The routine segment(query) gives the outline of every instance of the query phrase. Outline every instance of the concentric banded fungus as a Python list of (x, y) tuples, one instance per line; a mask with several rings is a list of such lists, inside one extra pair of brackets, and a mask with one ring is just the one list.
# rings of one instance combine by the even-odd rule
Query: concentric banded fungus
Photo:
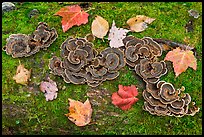
[(54, 28), (50, 29), (48, 27), (46, 23), (40, 22), (37, 27), (35, 31), (30, 35), (20, 34), (14, 34), (10, 35), (8, 39), (7, 38), (7, 43), (5, 47), (3, 48), (6, 52), (8, 55), (12, 55), (13, 58), (23, 57), (27, 57), (36, 53), (41, 49), (39, 48), (44, 48), (44, 49), (48, 47), (55, 41), (57, 37), (57, 33), (55, 29)]
[(131, 67), (135, 67), (140, 61), (141, 59), (145, 58), (152, 59), (158, 56), (161, 56), (162, 54), (162, 49), (160, 45), (154, 41), (153, 40), (153, 39), (149, 37), (145, 37), (142, 39), (135, 38), (134, 36), (128, 36), (122, 40), (126, 49), (125, 54), (126, 63)]
[(7, 43), (4, 50), (6, 51), (6, 54), (11, 55), (12, 55), (13, 58), (21, 57), (25, 56), (30, 52), (30, 48), (28, 44), (29, 37), (27, 35), (23, 34), (13, 34), (9, 36), (10, 37), (6, 39)]
[(170, 116), (181, 117), (185, 115), (195, 115), (195, 113), (199, 111), (199, 108), (194, 105), (192, 108), (189, 108), (189, 105), (191, 101), (191, 98), (189, 94), (187, 93), (182, 96), (183, 97), (179, 96), (180, 92), (180, 89), (176, 90), (174, 89), (173, 85), (164, 81), (160, 81), (155, 84), (149, 83), (147, 83), (146, 88), (147, 89), (143, 91), (143, 96), (145, 100), (144, 107), (142, 108), (146, 111), (149, 111), (151, 114), (161, 116)]
[(166, 74), (167, 70), (166, 63), (163, 61), (157, 61), (157, 57), (161, 56), (162, 52), (162, 49), (152, 38), (146, 37), (142, 39), (135, 38), (134, 36), (128, 36), (123, 39), (124, 47), (118, 48), (107, 48), (99, 53), (93, 48), (93, 44), (91, 42), (92, 36), (87, 35), (86, 39), (82, 38), (69, 38), (62, 43), (61, 48), (61, 57), (63, 58), (62, 62), (58, 57), (53, 57), (50, 61), (49, 67), (53, 73), (53, 74), (57, 75), (62, 76), (66, 83), (81, 84), (87, 83), (90, 87), (96, 87), (102, 83), (103, 81), (115, 79), (119, 74), (118, 70), (125, 66), (126, 62), (129, 66), (134, 68), (136, 73), (146, 82), (146, 90), (144, 90), (143, 95), (145, 100), (143, 109), (154, 115), (163, 116), (170, 116), (181, 117), (185, 115), (189, 115), (194, 116), (200, 109), (194, 105), (190, 109), (191, 98), (189, 94), (183, 94), (183, 96), (179, 96), (182, 89), (175, 90), (172, 84), (168, 83), (164, 81), (160, 81), (160, 77)]
[(117, 71), (123, 67), (125, 66), (124, 55), (123, 51), (117, 48), (109, 48), (111, 47), (107, 48), (100, 53), (101, 56), (102, 54), (102, 57), (99, 57), (100, 62), (100, 66), (101, 65), (105, 67), (111, 72)]
[(69, 38), (63, 42), (61, 46), (61, 57), (63, 58), (62, 62), (58, 57), (53, 57), (50, 61), (49, 67), (51, 70), (51, 72), (55, 74), (63, 77), (65, 82), (68, 83), (79, 84), (83, 84), (86, 82), (89, 86), (94, 87), (100, 85), (103, 81), (110, 80), (114, 79), (119, 75), (118, 70), (125, 66), (124, 56), (124, 52), (122, 50), (118, 49), (107, 48), (104, 50), (99, 54), (98, 53), (94, 48), (93, 50), (93, 44), (87, 40), (83, 38)]
[(57, 75), (62, 76), (64, 72), (64, 69), (63, 68), (61, 59), (55, 56), (53, 56), (50, 60), (49, 69), (53, 70), (51, 72), (55, 75)]
[(138, 75), (143, 78), (144, 81), (152, 83), (155, 83), (159, 81), (159, 78), (167, 73), (166, 63), (163, 61), (157, 62), (153, 62), (150, 60), (145, 58), (140, 60), (140, 63), (135, 66), (135, 70)]

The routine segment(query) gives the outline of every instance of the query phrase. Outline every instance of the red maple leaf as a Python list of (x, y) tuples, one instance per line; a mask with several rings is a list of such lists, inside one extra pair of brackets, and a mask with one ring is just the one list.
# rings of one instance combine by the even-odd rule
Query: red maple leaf
[(74, 5), (70, 6), (67, 6), (62, 8), (57, 12), (53, 15), (57, 15), (62, 16), (62, 22), (61, 20), (63, 32), (65, 32), (70, 28), (75, 25), (80, 26), (81, 24), (85, 24), (88, 23), (88, 18), (89, 14), (82, 10), (80, 6), (78, 5)]
[(116, 106), (122, 109), (122, 110), (126, 110), (130, 109), (133, 104), (139, 100), (138, 98), (134, 98), (138, 95), (138, 91), (136, 87), (136, 86), (133, 85), (129, 86), (124, 86), (120, 85), (118, 86), (119, 88), (118, 92), (114, 92), (112, 95), (112, 103)]
[(164, 60), (167, 60), (173, 62), (174, 71), (176, 75), (176, 77), (183, 72), (185, 72), (188, 67), (190, 67), (194, 69), (195, 71), (197, 67), (197, 61), (194, 55), (193, 56), (193, 52), (189, 50), (181, 50), (179, 47), (173, 50), (168, 52)]

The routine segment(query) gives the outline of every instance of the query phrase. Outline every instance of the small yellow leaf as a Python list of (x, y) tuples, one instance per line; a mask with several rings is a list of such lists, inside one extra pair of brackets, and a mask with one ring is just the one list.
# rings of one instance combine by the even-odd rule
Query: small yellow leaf
[(25, 68), (24, 67), (23, 63), (21, 66), (20, 64), (17, 68), (16, 74), (17, 75), (13, 76), (13, 78), (16, 82), (17, 83), (24, 85), (27, 85), (29, 79), (30, 79), (31, 74), (31, 70), (32, 69), (28, 70)]
[(97, 16), (96, 15), (95, 20), (93, 20), (91, 28), (92, 34), (98, 38), (104, 39), (103, 38), (107, 33), (109, 29), (109, 25), (107, 21), (103, 18), (101, 16)]

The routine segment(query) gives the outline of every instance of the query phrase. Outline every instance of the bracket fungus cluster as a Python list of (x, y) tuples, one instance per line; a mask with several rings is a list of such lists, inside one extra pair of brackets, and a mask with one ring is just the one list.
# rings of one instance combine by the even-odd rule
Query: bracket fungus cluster
[(143, 91), (143, 96), (145, 100), (143, 109), (154, 115), (163, 116), (170, 116), (181, 117), (185, 115), (189, 115), (194, 116), (199, 110), (199, 108), (195, 106), (195, 103), (192, 103), (192, 107), (190, 109), (191, 98), (189, 94), (188, 93), (184, 93), (180, 97), (181, 89), (178, 89), (176, 90), (171, 83), (168, 83), (164, 81), (160, 81), (156, 84), (147, 83), (146, 88), (147, 89)]
[[(61, 46), (61, 54), (62, 60), (58, 57), (55, 56), (51, 58), (49, 65), (49, 67), (54, 75), (62, 76), (64, 80), (66, 83), (81, 84), (87, 83), (88, 85), (92, 87), (96, 87), (104, 81), (108, 80), (112, 80), (116, 78), (119, 74), (118, 70), (125, 66), (124, 56), (124, 52), (121, 50), (117, 48), (107, 48), (99, 53), (93, 48), (93, 44), (91, 41), (94, 39), (91, 39), (91, 35), (90, 35), (83, 38), (69, 38), (64, 41)], [(90, 39), (85, 39), (85, 38), (89, 38)]]
[[(174, 86), (170, 83), (164, 81), (160, 81), (160, 77), (166, 74), (167, 70), (166, 63), (163, 61), (158, 61), (157, 57), (162, 56), (162, 49), (159, 44), (155, 42), (152, 38), (146, 37), (142, 39), (135, 38), (134, 36), (128, 36), (122, 40), (126, 48), (125, 53), (125, 61), (130, 67), (134, 67), (135, 71), (146, 83), (146, 88), (143, 92), (143, 96), (145, 101), (143, 109), (151, 114), (161, 116), (170, 116), (181, 117), (185, 115), (189, 115), (194, 116), (199, 110), (199, 108), (195, 106), (195, 102), (191, 103), (191, 99), (190, 94), (186, 93), (180, 96), (181, 90), (179, 89), (175, 90)], [(191, 108), (188, 106), (192, 106)]]
[(7, 43), (4, 48), (2, 49), (6, 51), (6, 54), (11, 55), (12, 55), (13, 58), (23, 57), (27, 57), (39, 52), (40, 48), (45, 49), (51, 45), (56, 39), (58, 37), (57, 32), (54, 28), (50, 29), (46, 23), (42, 22), (40, 22), (37, 27), (35, 31), (31, 34), (30, 35), (20, 34), (13, 34), (9, 36), (10, 37), (6, 39)]
[(135, 38), (134, 36), (128, 36), (123, 39), (124, 47), (118, 48), (112, 48), (108, 47), (99, 53), (93, 48), (93, 44), (92, 42), (94, 39), (93, 35), (88, 35), (84, 38), (69, 38), (64, 41), (61, 46), (61, 58), (54, 56), (50, 59), (49, 67), (52, 73), (62, 77), (66, 83), (81, 84), (87, 83), (90, 87), (96, 87), (106, 80), (112, 80), (116, 78), (119, 74), (119, 70), (125, 66), (126, 64), (135, 70), (136, 74), (138, 74), (146, 83), (146, 88), (143, 92), (144, 101), (144, 110), (145, 110), (154, 115), (163, 116), (170, 116), (181, 117), (185, 115), (189, 115), (194, 116), (199, 110), (199, 108), (195, 106), (195, 102), (191, 103), (191, 96), (187, 93), (183, 94), (183, 96), (180, 95), (181, 89), (175, 90), (172, 84), (160, 80), (160, 77), (167, 73), (167, 67), (165, 61), (158, 61), (158, 57), (162, 55), (162, 47), (150, 37), (145, 37), (142, 39)]

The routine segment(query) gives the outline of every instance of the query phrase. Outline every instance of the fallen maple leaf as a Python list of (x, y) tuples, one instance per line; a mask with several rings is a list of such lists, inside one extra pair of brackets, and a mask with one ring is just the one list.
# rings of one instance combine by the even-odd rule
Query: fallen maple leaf
[(114, 92), (112, 95), (112, 104), (113, 104), (118, 107), (122, 109), (122, 110), (126, 110), (130, 109), (133, 104), (139, 100), (138, 98), (134, 98), (138, 95), (138, 91), (137, 89), (134, 85), (128, 86), (124, 86), (120, 85), (118, 86), (119, 88), (118, 92)]
[(108, 35), (108, 40), (110, 40), (110, 47), (113, 48), (118, 48), (122, 46), (124, 46), (123, 41), (122, 41), (126, 36), (126, 35), (130, 30), (125, 29), (121, 28), (117, 28), (115, 25), (115, 21), (113, 20), (112, 26), (110, 30), (109, 37)]
[(152, 18), (142, 15), (136, 15), (138, 16), (128, 19), (127, 23), (130, 27), (131, 30), (136, 32), (140, 32), (143, 31), (148, 27), (147, 24), (150, 24), (156, 19)]
[(64, 115), (67, 116), (69, 120), (76, 124), (78, 126), (84, 126), (88, 124), (88, 122), (89, 124), (91, 120), (92, 110), (91, 105), (89, 101), (89, 99), (87, 99), (84, 103), (77, 101), (74, 100), (69, 98), (68, 101), (69, 99), (69, 113)]
[(18, 66), (17, 69), (15, 77), (14, 75), (13, 78), (16, 82), (17, 83), (24, 85), (27, 85), (29, 78), (30, 80), (31, 73), (31, 69), (29, 70), (28, 71), (25, 67), (24, 69), (24, 65), (22, 64)]
[(44, 94), (46, 98), (46, 101), (52, 100), (57, 98), (57, 92), (58, 90), (56, 82), (55, 82), (48, 77), (48, 82), (46, 81), (42, 81), (40, 85), (40, 90), (44, 93), (46, 94)]
[(178, 46), (177, 48), (173, 50), (168, 52), (164, 60), (167, 60), (173, 62), (173, 66), (176, 77), (183, 72), (185, 72), (188, 67), (188, 66), (194, 69), (195, 71), (197, 67), (197, 61), (191, 50), (181, 50)]
[(89, 14), (82, 10), (80, 6), (78, 5), (74, 5), (70, 6), (67, 6), (63, 8), (62, 8), (57, 12), (53, 15), (57, 15), (62, 16), (62, 22), (61, 20), (63, 32), (65, 32), (73, 26), (75, 25), (80, 26), (80, 25), (88, 23), (88, 18)]
[(93, 35), (97, 37), (98, 38), (104, 39), (103, 38), (107, 33), (109, 29), (109, 25), (107, 21), (103, 18), (100, 16), (96, 16), (92, 23), (91, 30)]

